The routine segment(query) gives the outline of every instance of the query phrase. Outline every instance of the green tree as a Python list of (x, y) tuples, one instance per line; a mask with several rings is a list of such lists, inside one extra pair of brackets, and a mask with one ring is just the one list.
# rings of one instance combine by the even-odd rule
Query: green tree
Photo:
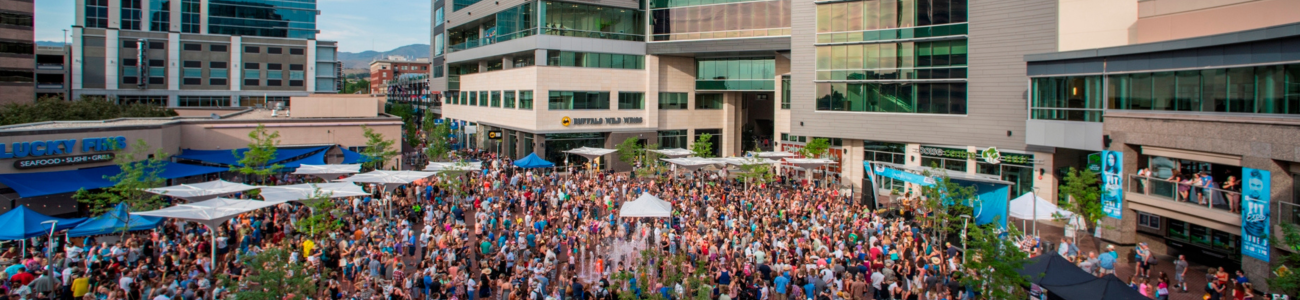
[[(129, 147), (118, 147), (115, 140), (110, 139), (110, 148), (116, 149), (114, 161), (121, 170), (118, 174), (104, 177), (108, 180), (114, 182), (113, 186), (102, 189), (98, 192), (90, 192), (83, 188), (79, 190), (74, 194), (73, 198), (88, 205), (92, 215), (100, 215), (111, 210), (120, 203), (126, 203), (130, 211), (145, 211), (161, 208), (164, 204), (160, 196), (145, 190), (160, 187), (165, 184), (165, 180), (160, 177), (167, 163), (164, 159), (169, 156), (160, 148), (153, 151), (143, 139), (138, 139), (135, 144)], [(129, 218), (119, 220), (125, 226), (120, 230), (123, 232), (132, 225)], [(116, 218), (121, 216), (112, 216)]]
[(248, 146), (248, 150), (242, 153), (236, 150), (232, 150), (233, 155), (238, 158), (238, 166), (230, 166), (230, 171), (235, 172), (249, 176), (254, 176), (258, 178), (259, 182), (263, 181), (265, 177), (275, 173), (282, 167), (282, 165), (269, 163), (276, 157), (278, 149), (280, 135), (278, 131), (268, 133), (264, 125), (259, 123), (257, 127), (248, 134), (250, 140)]
[(348, 80), (344, 85), (343, 94), (367, 94), (371, 93), (370, 82), (366, 79), (362, 79), (358, 80)]
[(799, 154), (806, 158), (819, 158), (826, 153), (830, 146), (829, 140), (825, 138), (813, 138), (799, 150)]
[(397, 150), (393, 149), (394, 141), (390, 139), (385, 139), (382, 133), (375, 132), (373, 129), (363, 125), (363, 135), (367, 140), (365, 150), (361, 153), (366, 159), (362, 167), (369, 168), (377, 168), (382, 167), (385, 162), (398, 156)]
[(707, 158), (708, 157), (713, 157), (713, 146), (711, 140), (713, 134), (705, 133), (699, 136), (696, 141), (692, 146), (692, 151), (695, 156)]
[(656, 174), (662, 174), (662, 165), (659, 160), (663, 156), (659, 154), (651, 151), (645, 151), (648, 150), (658, 150), (660, 146), (656, 143), (651, 143), (653, 144), (646, 145), (643, 150), (643, 154), (638, 158), (642, 163), (641, 168), (634, 171), (638, 177), (650, 177)]
[(644, 149), (639, 143), (639, 139), (635, 137), (629, 137), (616, 146), (619, 160), (635, 167), (644, 150)]
[(983, 299), (1024, 299), (1028, 296), (1025, 287), (1030, 284), (1029, 279), (1017, 273), (1027, 264), (1028, 254), (1020, 250), (1014, 242), (1022, 234), (1010, 223), (1005, 231), (1006, 236), (1002, 236), (1004, 230), (998, 229), (999, 219), (994, 222), (982, 225), (968, 224), (966, 231), (966, 243), (965, 260), (962, 264), (965, 272), (960, 280), (963, 284), (975, 288)]
[(293, 245), (272, 246), (256, 254), (240, 256), (240, 263), (244, 264), (246, 269), (252, 270), (251, 274), (235, 280), (224, 273), (218, 275), (220, 284), (230, 290), (237, 299), (246, 300), (305, 300), (315, 295), (319, 289), (318, 282), (316, 275), (321, 271), (328, 272), (327, 269), (316, 270), (308, 269), (304, 263), (305, 259), (301, 259), (295, 263), (289, 263), (290, 252), (296, 251)]
[(13, 103), (0, 106), (0, 126), (35, 122), (56, 121), (102, 120), (120, 118), (170, 117), (178, 115), (172, 110), (162, 106), (140, 103), (132, 103), (120, 104), (104, 98), (94, 98), (82, 96), (80, 100), (74, 101), (65, 101), (57, 97), (44, 97), (32, 103)]
[[(1104, 216), (1099, 198), (1100, 192), (1098, 185), (1099, 177), (1097, 173), (1086, 169), (1081, 171), (1071, 167), (1059, 188), (1060, 192), (1067, 196), (1068, 201), (1063, 201), (1057, 205), (1062, 209), (1068, 211), (1084, 219), (1086, 232), (1091, 236), (1098, 228), (1100, 219)], [(1070, 221), (1065, 216), (1055, 213), (1052, 217), (1058, 220)], [(1097, 249), (1101, 249), (1101, 240), (1092, 238)]]
[[(930, 228), (932, 240), (951, 241), (952, 237), (951, 233), (958, 232), (962, 227), (963, 223), (961, 219), (963, 215), (974, 216), (974, 211), (971, 206), (974, 202), (977, 196), (975, 187), (962, 185), (954, 181), (947, 175), (947, 171), (939, 169), (941, 173), (937, 175), (933, 174), (928, 171), (923, 172), (923, 176), (934, 179), (934, 184), (926, 187), (921, 187), (921, 192), (924, 196), (921, 205), (927, 213), (921, 217), (928, 225), (923, 228)], [(933, 165), (931, 169), (938, 169), (938, 165)]]
[(424, 121), (425, 137), (426, 141), (425, 156), (431, 161), (439, 161), (446, 158), (451, 151), (450, 137), (452, 133), (450, 126), (450, 122), (445, 121), (439, 124), (434, 124), (436, 119), (431, 112), (427, 112)]
[(1300, 294), (1300, 272), (1294, 268), (1300, 267), (1300, 230), (1294, 224), (1286, 223), (1282, 223), (1282, 239), (1278, 240), (1275, 236), (1270, 238), (1272, 244), (1292, 250), (1290, 251), (1280, 251), (1284, 254), (1278, 261), (1280, 266), (1273, 272), (1275, 276), (1266, 280), (1269, 290), (1278, 293), (1289, 295), (1295, 295)]
[[(763, 184), (771, 182), (775, 180), (775, 176), (772, 164), (762, 163), (752, 163), (740, 166), (741, 170), (743, 170), (736, 175), (740, 178), (747, 184)], [(754, 157), (745, 159), (755, 161), (761, 160), (761, 158)], [(761, 152), (761, 150), (756, 147), (753, 152)]]
[(416, 147), (419, 145), (418, 130), (415, 120), (416, 115), (414, 106), (402, 103), (388, 104), (388, 113), (402, 118), (403, 126), (403, 141), (412, 147)]
[(331, 198), (330, 192), (322, 193), (318, 187), (309, 198), (299, 201), (309, 208), (310, 212), (309, 216), (299, 220), (295, 223), (297, 230), (313, 238), (319, 237), (320, 234), (337, 230), (342, 227), (341, 221), (335, 218), (335, 214), (340, 212), (335, 211), (336, 204)]

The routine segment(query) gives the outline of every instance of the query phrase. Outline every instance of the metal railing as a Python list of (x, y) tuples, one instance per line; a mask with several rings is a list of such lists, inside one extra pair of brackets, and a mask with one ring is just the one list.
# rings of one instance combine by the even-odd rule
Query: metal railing
[(491, 37), (469, 40), (465, 42), (449, 46), (448, 47), (448, 53), (489, 45), (497, 43), (530, 36), (537, 34), (538, 30), (537, 28), (530, 28), (514, 32), (498, 35)]
[(1293, 225), (1300, 225), (1300, 204), (1288, 202), (1279, 201), (1276, 212), (1277, 214), (1275, 223), (1282, 224), (1289, 223)]
[(1216, 188), (1202, 186), (1199, 180), (1193, 180), (1189, 183), (1185, 182), (1176, 182), (1171, 180), (1153, 177), (1140, 176), (1128, 173), (1124, 192), (1141, 194), (1157, 198), (1207, 207), (1212, 209), (1235, 213), (1239, 212), (1241, 196), (1239, 192), (1232, 191)]

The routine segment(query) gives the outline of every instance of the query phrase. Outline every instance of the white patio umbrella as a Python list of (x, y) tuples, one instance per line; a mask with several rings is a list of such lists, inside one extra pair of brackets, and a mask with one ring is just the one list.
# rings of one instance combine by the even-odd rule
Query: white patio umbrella
[(337, 180), (347, 182), (370, 183), (384, 184), (385, 190), (391, 190), (399, 186), (412, 183), (414, 181), (434, 176), (435, 172), (405, 171), (387, 171), (380, 170), (359, 174), (346, 178)]
[(664, 156), (668, 158), (678, 158), (690, 156), (694, 154), (694, 152), (690, 150), (679, 148), (671, 148), (667, 149), (645, 150), (650, 152), (654, 152)]
[(300, 201), (312, 198), (317, 195), (327, 195), (331, 198), (336, 198), (371, 195), (359, 186), (350, 182), (333, 182), (331, 183), (309, 183), (280, 186), (272, 186), (262, 187), (260, 194), (265, 201), (279, 203), (291, 201)]
[(620, 209), (620, 217), (650, 217), (654, 218), (667, 217), (671, 217), (672, 213), (672, 204), (648, 193), (642, 193), (642, 195), (635, 200), (623, 203)]
[(361, 164), (346, 164), (324, 165), (310, 165), (304, 164), (299, 166), (293, 174), (306, 175), (312, 175), (325, 180), (332, 180), (336, 179), (340, 176), (351, 174), (359, 173), (361, 168)]
[(458, 172), (481, 171), (483, 163), (475, 161), (471, 161), (469, 162), (430, 162), (423, 171), (430, 172)]
[(259, 188), (256, 186), (248, 185), (220, 180), (191, 184), (186, 184), (157, 188), (147, 189), (148, 192), (179, 198), (185, 199), (191, 202), (196, 202), (245, 191)]
[(762, 151), (760, 152), (750, 151), (749, 154), (755, 157), (764, 158), (778, 158), (776, 159), (794, 157), (798, 155), (793, 153), (782, 151)]
[(597, 148), (587, 147), (581, 147), (561, 152), (581, 156), (585, 158), (589, 161), (593, 161), (597, 158), (606, 155), (616, 152), (618, 151), (614, 149)]
[(705, 158), (693, 157), (686, 157), (682, 158), (672, 158), (660, 159), (674, 165), (693, 171), (700, 169), (707, 166), (715, 166), (725, 165), (725, 162)]
[(200, 223), (208, 226), (212, 241), (212, 256), (215, 266), (215, 232), (218, 226), (240, 214), (279, 204), (274, 202), (220, 198), (196, 203), (182, 204), (157, 210), (129, 213), (134, 215), (171, 218)]
[(835, 163), (835, 160), (815, 158), (817, 159), (803, 158), (785, 158), (784, 161), (804, 169), (812, 169), (820, 167), (826, 165), (830, 164)]
[(746, 158), (744, 157), (730, 157), (728, 158), (715, 158), (711, 160), (713, 160), (722, 162), (728, 165), (743, 166), (747, 165), (768, 164), (774, 164), (780, 161), (757, 157)]

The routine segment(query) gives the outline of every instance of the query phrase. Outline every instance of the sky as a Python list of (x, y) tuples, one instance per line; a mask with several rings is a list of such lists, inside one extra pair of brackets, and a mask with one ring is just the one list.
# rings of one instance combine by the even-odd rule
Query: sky
[[(317, 19), (317, 28), (322, 32), (317, 36), (318, 40), (338, 41), (340, 51), (351, 52), (360, 52), (370, 50), (385, 51), (409, 44), (428, 44), (430, 39), (431, 0), (317, 0), (318, 8), (322, 13)], [(75, 0), (37, 0), (36, 5), (36, 40), (61, 42), (64, 38), (63, 29), (70, 29), (75, 19)]]

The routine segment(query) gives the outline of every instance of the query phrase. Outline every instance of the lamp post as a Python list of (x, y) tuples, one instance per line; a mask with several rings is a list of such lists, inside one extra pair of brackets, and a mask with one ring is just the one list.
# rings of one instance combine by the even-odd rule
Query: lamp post
[(963, 219), (963, 231), (961, 236), (962, 242), (962, 246), (963, 250), (962, 259), (963, 265), (965, 264), (968, 256), (966, 252), (967, 244), (966, 246), (967, 231), (968, 223), (972, 216), (965, 214), (959, 216)]
[[(43, 224), (50, 224), (50, 230), (46, 258), (51, 260), (53, 256), (54, 246), (54, 240), (53, 236), (58, 222), (58, 220), (48, 220), (40, 223)], [(52, 264), (47, 266), (49, 272), (53, 272), (53, 268)]]
[(1034, 235), (1037, 236), (1038, 233), (1036, 229), (1037, 223), (1038, 223), (1037, 218), (1037, 211), (1036, 209), (1038, 197), (1037, 198), (1036, 194), (1040, 188), (1036, 186), (1033, 189), (1033, 194), (1032, 192), (1033, 199), (1031, 199), (1033, 202), (1033, 220), (1035, 223), (1033, 224), (1033, 228), (1032, 230)]

